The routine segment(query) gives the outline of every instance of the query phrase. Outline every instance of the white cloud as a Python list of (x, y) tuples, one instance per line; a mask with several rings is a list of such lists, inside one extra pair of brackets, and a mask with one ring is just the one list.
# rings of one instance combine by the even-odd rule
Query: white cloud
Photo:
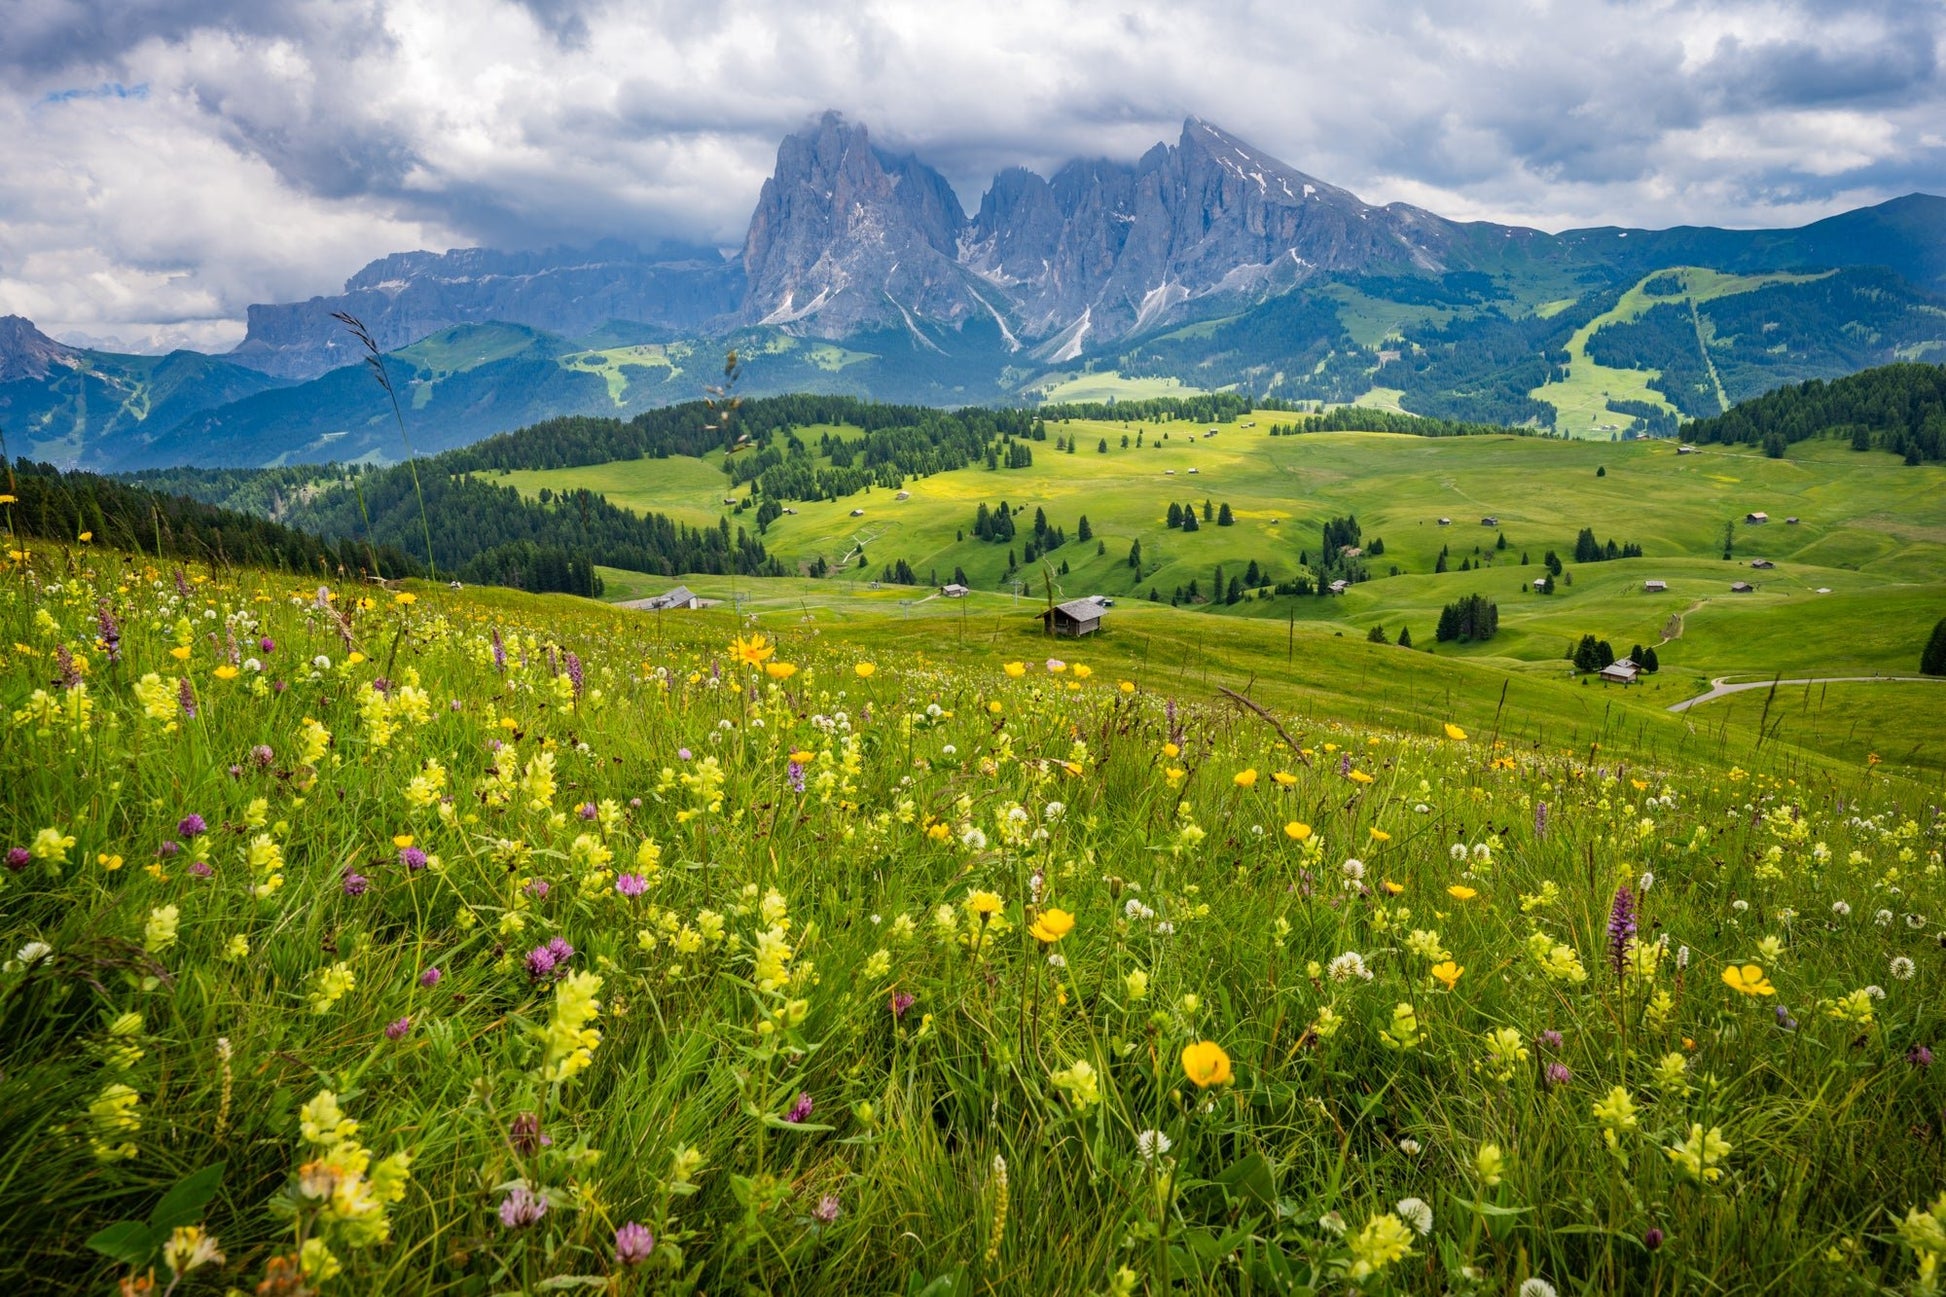
[(15, 0), (0, 96), (0, 306), (65, 332), (219, 342), (238, 336), (246, 304), (330, 292), (365, 261), (402, 248), (678, 237), (735, 245), (780, 136), (828, 106), (867, 123), (883, 144), (918, 151), (950, 176), (968, 207), (996, 168), (1018, 161), (1045, 171), (1074, 155), (1134, 157), (1195, 113), (1308, 171), (1377, 201), (1406, 200), (1455, 216), (1545, 225), (1787, 224), (1917, 188), (1946, 189), (1939, 48), (1946, 20), (1934, 5), (1803, 0), (1486, 0), (1302, 7), (1262, 0), (1127, 0), (1117, 9), (1079, 0), (917, 6), (897, 0), (731, 0), (720, 6), (614, 0)]

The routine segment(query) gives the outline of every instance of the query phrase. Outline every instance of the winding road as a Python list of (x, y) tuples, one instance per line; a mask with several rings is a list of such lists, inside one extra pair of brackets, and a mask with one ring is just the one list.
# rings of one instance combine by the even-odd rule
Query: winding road
[(1725, 683), (1727, 677), (1711, 679), (1712, 688), (1708, 692), (1672, 705), (1667, 710), (1678, 713), (1686, 711), (1695, 706), (1733, 693), (1773, 687), (1862, 682), (1893, 682), (1946, 683), (1946, 677), (1876, 675), (1863, 677), (1845, 677), (1762, 680), (1735, 684)]

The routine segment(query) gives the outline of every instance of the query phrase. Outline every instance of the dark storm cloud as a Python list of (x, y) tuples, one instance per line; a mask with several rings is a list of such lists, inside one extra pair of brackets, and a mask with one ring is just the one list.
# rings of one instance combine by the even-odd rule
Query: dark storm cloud
[(247, 301), (331, 289), (363, 261), (413, 244), (533, 247), (610, 237), (737, 242), (780, 137), (830, 107), (868, 125), (879, 144), (937, 165), (971, 208), (996, 170), (1020, 163), (1047, 174), (1072, 157), (1134, 158), (1200, 115), (1305, 171), (1378, 201), (1407, 200), (1455, 215), (1543, 224), (1789, 224), (1914, 188), (1946, 190), (1946, 95), (1940, 73), (1941, 7), (1893, 0), (1391, 0), (1325, 9), (1270, 0), (988, 0), (941, 7), (890, 0), (723, 0), (119, 0), (0, 0), (0, 307), (58, 315), (97, 334), (119, 327), (232, 329)]

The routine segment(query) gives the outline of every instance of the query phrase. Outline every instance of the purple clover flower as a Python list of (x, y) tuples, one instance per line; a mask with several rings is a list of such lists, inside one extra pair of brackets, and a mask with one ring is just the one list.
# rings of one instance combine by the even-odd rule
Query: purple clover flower
[(550, 885), (545, 879), (535, 878), (527, 883), (525, 890), (530, 897), (536, 900), (543, 900), (549, 895)]
[(398, 857), (399, 862), (411, 872), (416, 872), (426, 868), (428, 861), (427, 854), (421, 849), (415, 846), (399, 849)]
[(577, 809), (577, 814), (582, 821), (592, 821), (596, 819), (599, 813), (597, 805), (592, 801), (581, 804)]
[(1915, 1044), (1908, 1049), (1905, 1057), (1907, 1062), (1915, 1067), (1928, 1068), (1932, 1064), (1933, 1055), (1929, 1048), (1920, 1044)]
[(1557, 1061), (1548, 1064), (1545, 1070), (1545, 1078), (1547, 1083), (1551, 1088), (1569, 1084), (1573, 1078), (1571, 1070), (1563, 1064)]
[(404, 1037), (411, 1028), (411, 1020), (409, 1016), (404, 1016), (386, 1025), (385, 1034), (388, 1040), (396, 1041)]
[(215, 870), (208, 862), (201, 860), (196, 860), (189, 866), (189, 873), (198, 878), (208, 878), (214, 876)]
[(617, 892), (624, 897), (633, 898), (640, 896), (646, 890), (647, 882), (643, 876), (635, 873), (624, 873), (617, 878), (615, 886)]
[(440, 969), (435, 966), (426, 969), (420, 976), (418, 980), (420, 986), (426, 988), (435, 987), (440, 981), (443, 975)]
[(916, 997), (909, 993), (902, 991), (896, 991), (891, 994), (888, 1007), (895, 1020), (901, 1020), (906, 1012), (916, 1001)]
[(538, 1223), (546, 1213), (549, 1204), (545, 1194), (534, 1194), (523, 1185), (517, 1185), (508, 1194), (498, 1209), (498, 1216), (503, 1226), (508, 1229), (522, 1229)]
[(785, 1121), (792, 1124), (801, 1124), (809, 1119), (814, 1109), (814, 1100), (808, 1092), (800, 1092), (784, 1116)]
[(575, 955), (575, 948), (563, 938), (555, 935), (547, 944), (547, 948), (557, 963), (564, 963)]
[(1546, 1049), (1553, 1051), (1561, 1050), (1563, 1043), (1563, 1036), (1558, 1030), (1548, 1029), (1540, 1033), (1536, 1038), (1537, 1044)]
[(1647, 1229), (1643, 1236), (1643, 1242), (1646, 1248), (1651, 1251), (1659, 1250), (1665, 1241), (1666, 1235), (1661, 1228), (1652, 1226)]
[(157, 855), (162, 858), (172, 858), (181, 852), (180, 845), (173, 840), (165, 840), (158, 849)]
[(557, 961), (548, 947), (542, 946), (534, 949), (527, 954), (525, 964), (530, 980), (537, 982), (549, 977), (554, 973)]
[(653, 1234), (647, 1227), (637, 1222), (631, 1221), (616, 1229), (614, 1247), (616, 1263), (626, 1266), (635, 1266), (647, 1261), (654, 1251), (655, 1241)]
[(261, 769), (266, 769), (274, 763), (275, 757), (274, 750), (267, 744), (258, 744), (251, 749), (251, 758), (254, 764)]
[(191, 813), (180, 820), (177, 829), (179, 835), (184, 838), (194, 838), (208, 831), (208, 826), (203, 817), (197, 814)]
[(680, 747), (677, 752), (678, 759), (686, 762), (692, 759), (692, 753), (690, 749), (686, 747)]
[(525, 1112), (518, 1115), (509, 1126), (509, 1139), (515, 1150), (523, 1156), (533, 1156), (542, 1148), (550, 1146), (553, 1141), (543, 1132), (538, 1114)]
[(835, 1193), (826, 1193), (820, 1197), (812, 1212), (813, 1219), (821, 1226), (828, 1226), (834, 1223), (842, 1213), (841, 1201)]
[(342, 883), (342, 889), (345, 895), (351, 897), (358, 897), (365, 893), (369, 885), (369, 879), (348, 866), (345, 871)]
[(5, 859), (8, 868), (14, 872), (18, 872), (25, 869), (31, 861), (32, 857), (30, 851), (24, 847), (16, 846), (8, 849)]
[(267, 654), (274, 653), (276, 648), (276, 642), (271, 636), (265, 636), (259, 639), (259, 648), (262, 653)]

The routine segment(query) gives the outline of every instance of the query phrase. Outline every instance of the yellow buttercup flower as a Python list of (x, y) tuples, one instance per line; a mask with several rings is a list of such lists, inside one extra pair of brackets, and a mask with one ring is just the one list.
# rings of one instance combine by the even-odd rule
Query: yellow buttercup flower
[(792, 677), (798, 670), (797, 666), (793, 663), (772, 661), (765, 664), (764, 668), (766, 675), (773, 679), (786, 680)]
[(1001, 910), (1003, 903), (1002, 899), (996, 892), (977, 890), (969, 894), (966, 903), (968, 910), (983, 923), (988, 921)]
[(393, 601), (396, 606), (408, 607), (417, 602), (418, 596), (411, 592), (400, 592), (394, 595)]
[(1058, 908), (1050, 907), (1040, 912), (1029, 929), (1030, 934), (1038, 941), (1049, 944), (1057, 942), (1074, 929), (1075, 919), (1071, 913)]
[(1464, 741), (1468, 738), (1466, 732), (1459, 727), (1449, 722), (1443, 726), (1446, 736), (1450, 739), (1456, 741)]
[(1004, 663), (1003, 670), (1010, 678), (1021, 678), (1026, 672), (1026, 667), (1024, 663), (1019, 661)]
[(1447, 960), (1434, 965), (1430, 970), (1431, 975), (1446, 986), (1449, 991), (1453, 989), (1465, 970), (1463, 966), (1458, 965), (1453, 961)]
[(1374, 841), (1382, 843), (1391, 840), (1391, 835), (1387, 832), (1376, 827), (1372, 827), (1369, 831), (1370, 836)]
[(1477, 889), (1460, 884), (1453, 884), (1446, 889), (1449, 895), (1460, 901), (1466, 901), (1475, 898), (1478, 894)]
[(1373, 776), (1363, 771), (1353, 769), (1349, 774), (1349, 778), (1355, 782), (1362, 784), (1369, 784), (1375, 781)]
[(875, 663), (867, 661), (862, 661), (855, 664), (854, 671), (858, 677), (867, 679), (874, 675), (876, 671)]
[(217, 679), (227, 681), (235, 679), (240, 673), (238, 667), (226, 663), (216, 667), (213, 673)]
[(1233, 778), (1234, 784), (1240, 788), (1248, 789), (1254, 786), (1257, 779), (1257, 771), (1253, 768), (1248, 768), (1237, 773)]
[(1730, 988), (1744, 995), (1755, 997), (1775, 994), (1775, 987), (1768, 979), (1762, 967), (1756, 964), (1729, 965), (1723, 970), (1722, 979)]
[(1405, 889), (1404, 885), (1391, 880), (1386, 880), (1381, 883), (1382, 889), (1389, 895), (1397, 896), (1403, 893)]
[(1284, 827), (1285, 835), (1295, 841), (1304, 842), (1312, 837), (1312, 830), (1310, 825), (1297, 821), (1290, 821)]
[(1186, 1077), (1200, 1089), (1229, 1083), (1233, 1080), (1230, 1059), (1226, 1052), (1215, 1042), (1206, 1040), (1190, 1044), (1182, 1050), (1181, 1061)]

